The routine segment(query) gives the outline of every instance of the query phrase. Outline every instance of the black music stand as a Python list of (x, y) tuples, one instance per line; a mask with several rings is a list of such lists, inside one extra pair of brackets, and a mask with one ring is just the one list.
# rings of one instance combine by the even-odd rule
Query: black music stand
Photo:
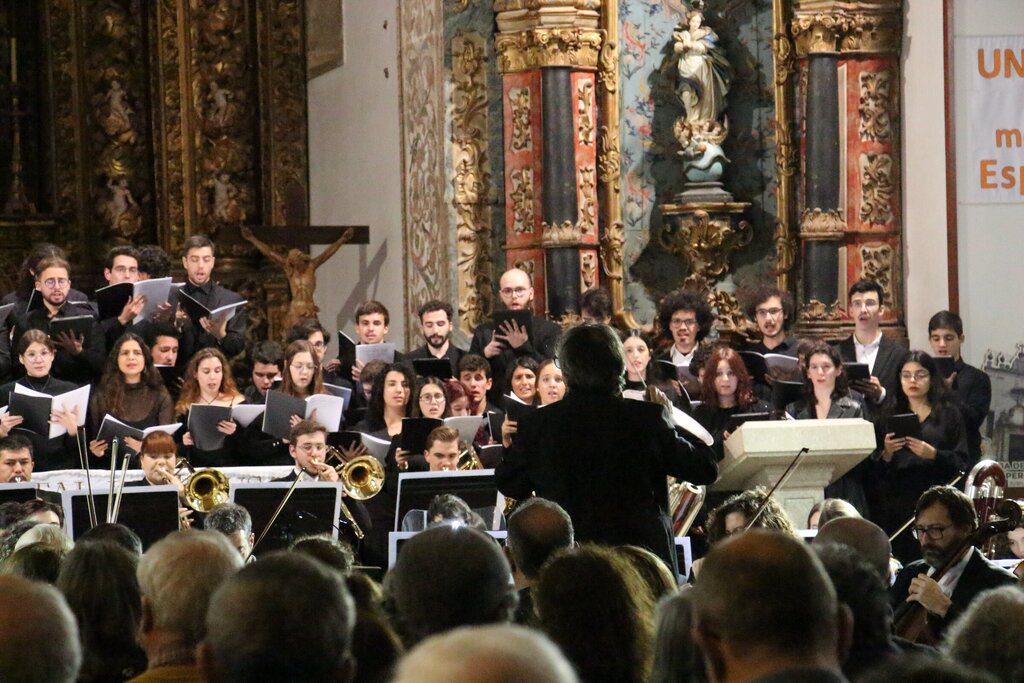
[[(257, 549), (259, 555), (273, 550), (286, 549), (298, 538), (311, 535), (328, 535), (336, 539), (338, 535), (337, 520), (340, 513), (341, 486), (330, 482), (304, 481), (299, 483), (291, 497)], [(252, 482), (232, 485), (231, 495), (232, 501), (245, 508), (252, 518), (254, 533), (259, 536), (290, 487), (292, 482)]]
[[(140, 537), (144, 549), (179, 528), (179, 501), (176, 487), (172, 485), (123, 488), (117, 522), (131, 529)], [(60, 492), (41, 490), (40, 497), (63, 507), (65, 518), (65, 530), (75, 541), (90, 528), (88, 505), (88, 492), (84, 490), (67, 490)], [(104, 490), (94, 492), (98, 523), (105, 523), (108, 493)]]
[(0, 484), (0, 504), (8, 502), (25, 502), (37, 498), (37, 484), (30, 482), (20, 482), (14, 483)]
[[(494, 509), (498, 513), (504, 512), (505, 497), (498, 491), (493, 469), (489, 470), (477, 470), (434, 472), (418, 472), (400, 473), (399, 478), (394, 531), (402, 531), (401, 523), (407, 513), (412, 510), (427, 510), (436, 495), (448, 493), (461, 498), (470, 508), (478, 511)], [(490, 529), (500, 527), (500, 520), (484, 518)]]

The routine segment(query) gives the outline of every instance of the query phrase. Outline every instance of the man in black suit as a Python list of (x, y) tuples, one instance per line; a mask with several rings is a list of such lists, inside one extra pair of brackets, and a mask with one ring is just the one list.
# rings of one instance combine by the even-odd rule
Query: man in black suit
[[(215, 264), (215, 245), (206, 235), (193, 235), (186, 240), (183, 247), (182, 264), (186, 271), (188, 281), (180, 290), (210, 310), (242, 301), (241, 296), (215, 283), (211, 277)], [(198, 350), (209, 347), (217, 347), (230, 359), (245, 349), (245, 333), (247, 325), (244, 310), (238, 309), (230, 319), (219, 324), (207, 318), (202, 318), (198, 329), (186, 316), (177, 318), (182, 325), (181, 352), (178, 357), (179, 363), (185, 364)]]
[(965, 363), (961, 355), (961, 348), (964, 340), (963, 323), (960, 316), (949, 311), (941, 311), (932, 316), (928, 324), (929, 340), (934, 356), (949, 357), (954, 360), (954, 372), (944, 379), (947, 386), (952, 390), (964, 419), (967, 430), (968, 445), (970, 458), (967, 466), (971, 467), (981, 459), (981, 437), (980, 430), (990, 410), (992, 393), (990, 377), (981, 370)]
[(453, 310), (450, 304), (437, 300), (431, 300), (420, 306), (418, 312), (424, 344), (410, 351), (404, 355), (404, 360), (427, 359), (446, 359), (450, 362), (453, 376), (457, 375), (459, 362), (464, 352), (454, 345), (451, 340)]
[[(965, 542), (977, 527), (977, 517), (972, 501), (962, 492), (952, 486), (934, 486), (921, 495), (916, 504), (914, 534), (920, 544), (923, 559), (909, 564), (898, 574), (890, 592), (890, 602), (894, 610), (906, 602), (918, 602), (929, 612), (929, 623), (934, 623), (939, 634), (954, 620), (978, 594), (988, 589), (1016, 583), (1016, 576), (990, 562), (975, 548)], [(938, 581), (930, 577), (933, 571), (950, 563), (954, 563)]]
[[(491, 365), (493, 385), (489, 394), (493, 402), (508, 391), (507, 380), (507, 371), (517, 357), (530, 356), (539, 362), (554, 356), (555, 348), (562, 330), (557, 324), (534, 315), (532, 319), (532, 337), (513, 321), (506, 322), (496, 329), (494, 323), (485, 323), (478, 326), (474, 331), (470, 352), (484, 356)], [(501, 276), (499, 294), (505, 308), (510, 311), (529, 310), (534, 296), (534, 291), (530, 277), (525, 271), (513, 267)]]
[(531, 413), (519, 422), (518, 431), (496, 472), (498, 487), (505, 495), (522, 500), (534, 494), (560, 504), (572, 518), (578, 540), (612, 544), (636, 544), (650, 549), (674, 569), (677, 565), (668, 506), (667, 476), (674, 476), (696, 484), (712, 484), (717, 476), (716, 458), (712, 450), (700, 442), (690, 443), (670, 422), (668, 399), (659, 393), (659, 403), (621, 399), (626, 357), (617, 334), (607, 325), (587, 324), (569, 329), (560, 345), (559, 358), (568, 392), (563, 400)]
[(885, 310), (882, 287), (876, 282), (868, 280), (859, 280), (849, 289), (849, 311), (855, 322), (854, 333), (838, 345), (843, 362), (858, 362), (868, 364), (871, 379), (852, 382), (850, 387), (861, 393), (876, 407), (899, 390), (899, 371), (906, 351), (902, 346), (886, 337), (880, 329), (880, 322)]

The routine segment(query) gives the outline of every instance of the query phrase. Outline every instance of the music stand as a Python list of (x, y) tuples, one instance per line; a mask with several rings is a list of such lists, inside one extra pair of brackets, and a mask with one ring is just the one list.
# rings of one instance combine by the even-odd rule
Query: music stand
[(37, 484), (30, 482), (20, 482), (16, 483), (0, 484), (0, 504), (8, 502), (16, 502), (20, 503), (35, 499), (37, 496)]
[(504, 510), (505, 500), (503, 495), (498, 491), (493, 469), (482, 470), (400, 473), (398, 481), (398, 489), (394, 531), (401, 531), (401, 521), (410, 510), (427, 510), (436, 495), (448, 493), (461, 498), (471, 509), (494, 508), (495, 512), (493, 518), (486, 521), (492, 530), (500, 525), (498, 517)]
[[(273, 550), (286, 549), (299, 537), (314, 535), (328, 535), (336, 539), (338, 532), (336, 521), (340, 512), (341, 486), (332, 482), (304, 481), (297, 485), (294, 492), (259, 546), (257, 551), (262, 554)], [(254, 482), (231, 486), (231, 499), (250, 513), (254, 532), (258, 535), (264, 528), (291, 485), (291, 482)]]
[[(176, 487), (172, 485), (123, 488), (120, 509), (117, 522), (131, 529), (140, 537), (144, 549), (179, 528), (179, 501)], [(88, 505), (88, 492), (84, 490), (43, 491), (39, 495), (44, 499), (62, 506), (65, 516), (65, 530), (75, 541), (90, 528)], [(104, 490), (94, 492), (96, 508), (100, 523), (105, 521), (108, 493)]]
[[(419, 531), (390, 531), (388, 537), (388, 570), (392, 569), (399, 553), (404, 543), (419, 533)], [(498, 542), (504, 547), (507, 537), (507, 531), (503, 530), (497, 531), (484, 531)]]

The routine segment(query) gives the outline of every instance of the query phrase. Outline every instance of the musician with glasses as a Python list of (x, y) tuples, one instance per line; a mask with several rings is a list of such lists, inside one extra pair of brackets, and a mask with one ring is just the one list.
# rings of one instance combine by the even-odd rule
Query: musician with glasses
[[(903, 602), (918, 602), (928, 611), (929, 622), (934, 622), (939, 633), (957, 618), (977, 595), (988, 589), (1016, 583), (1016, 576), (986, 559), (978, 549), (964, 542), (977, 528), (976, 512), (972, 500), (952, 486), (934, 486), (925, 491), (917, 501), (912, 532), (920, 546), (922, 559), (909, 564), (898, 574), (890, 590), (890, 602), (895, 611)], [(951, 562), (955, 563), (937, 581), (930, 576), (937, 570)]]
[(324, 426), (312, 420), (301, 420), (293, 426), (289, 435), (288, 451), (294, 462), (294, 468), (289, 474), (274, 481), (294, 481), (303, 472), (305, 480), (313, 480), (339, 482), (339, 476), (334, 467), (327, 463), (327, 446), (326, 441), (327, 431)]
[[(504, 322), (497, 328), (493, 322), (480, 324), (474, 331), (470, 352), (484, 356), (490, 364), (493, 384), (488, 396), (494, 401), (509, 390), (506, 379), (508, 369), (518, 357), (529, 356), (538, 362), (554, 356), (555, 347), (561, 334), (561, 326), (533, 314), (531, 321), (532, 335), (513, 321)], [(501, 276), (499, 294), (504, 308), (509, 311), (530, 310), (534, 295), (534, 290), (529, 273), (513, 267)]]
[[(53, 336), (53, 341), (57, 348), (51, 371), (53, 377), (79, 385), (92, 383), (101, 375), (106, 357), (104, 336), (90, 309), (84, 304), (76, 304), (69, 301), (68, 296), (71, 286), (68, 262), (62, 258), (53, 257), (43, 259), (37, 264), (35, 286), (39, 304), (20, 314), (11, 314), (15, 322), (11, 345), (17, 347), (22, 335), (28, 330), (37, 329), (48, 333), (51, 320), (81, 316), (92, 317), (89, 332), (85, 335), (66, 332)], [(22, 373), (16, 370), (16, 376)]]
[[(892, 535), (912, 515), (917, 498), (930, 487), (951, 481), (966, 468), (968, 460), (967, 432), (960, 412), (938, 374), (932, 357), (922, 351), (912, 351), (905, 354), (898, 371), (900, 387), (887, 401), (876, 424), (878, 448), (865, 470), (864, 480), (871, 520)], [(915, 414), (920, 424), (920, 438), (913, 437), (897, 438), (890, 426), (892, 416)], [(902, 561), (916, 559), (918, 550), (909, 534), (902, 533), (893, 542), (893, 554)]]

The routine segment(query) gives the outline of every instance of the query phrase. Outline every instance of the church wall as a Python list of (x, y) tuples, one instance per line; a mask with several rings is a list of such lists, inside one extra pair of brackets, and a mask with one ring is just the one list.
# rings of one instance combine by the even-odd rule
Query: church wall
[[(370, 244), (344, 247), (318, 271), (318, 286), (315, 298), (322, 322), (331, 330), (343, 329), (354, 335), (353, 311), (362, 300), (373, 298), (385, 303), (391, 314), (389, 340), (404, 346), (405, 330), (405, 289), (403, 282), (402, 192), (399, 109), (397, 0), (345, 2), (345, 64), (312, 80), (309, 85), (310, 219), (313, 225), (370, 225)], [(312, 247), (314, 256), (323, 250), (323, 244)], [(329, 353), (336, 353), (336, 341), (332, 341)]]

